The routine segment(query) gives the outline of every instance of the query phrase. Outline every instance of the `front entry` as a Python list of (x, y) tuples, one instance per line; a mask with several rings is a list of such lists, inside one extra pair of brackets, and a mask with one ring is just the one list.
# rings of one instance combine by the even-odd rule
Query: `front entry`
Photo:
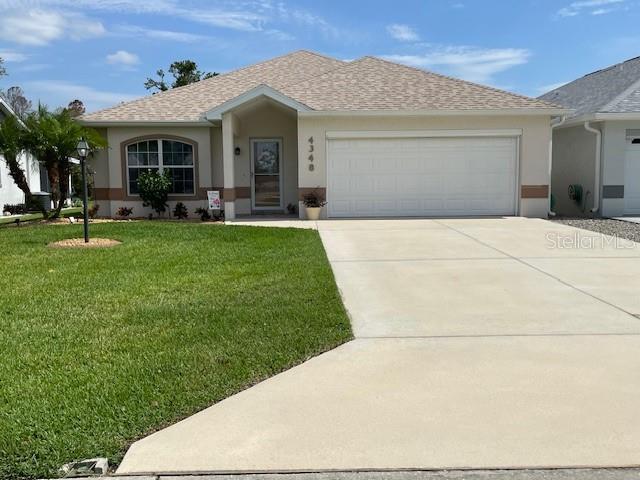
[(257, 211), (280, 211), (283, 209), (282, 186), (282, 143), (280, 139), (251, 139), (251, 178), (252, 210)]

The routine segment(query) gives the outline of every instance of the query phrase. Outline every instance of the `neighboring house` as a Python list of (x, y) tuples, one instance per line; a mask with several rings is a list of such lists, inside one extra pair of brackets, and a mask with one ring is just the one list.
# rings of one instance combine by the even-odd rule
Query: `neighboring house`
[[(0, 155), (0, 213), (2, 213), (5, 205), (23, 204), (25, 200), (24, 193), (17, 186), (9, 175), (9, 171), (2, 155)], [(19, 160), (24, 172), (32, 192), (38, 192), (41, 188), (40, 175), (40, 168), (38, 162), (34, 161), (31, 155), (24, 153), (19, 156)], [(11, 108), (1, 96), (0, 99), (0, 122), (7, 116), (15, 114)]]
[(96, 195), (101, 213), (113, 215), (119, 206), (134, 206), (134, 215), (146, 215), (136, 191), (139, 172), (150, 168), (170, 171), (173, 179), (171, 202), (183, 201), (190, 210), (205, 203), (207, 190), (221, 190), (227, 219), (240, 215), (287, 212), (287, 206), (299, 207), (303, 216), (302, 195), (316, 189), (328, 202), (323, 214), (330, 217), (512, 215), (546, 217), (548, 210), (551, 118), (567, 112), (549, 103), (370, 57), (345, 62), (307, 51), (299, 51), (188, 85), (80, 117), (81, 123), (98, 128), (107, 139), (110, 147), (94, 160)]
[[(589, 74), (544, 95), (540, 99), (562, 105), (575, 111), (553, 130), (553, 163), (552, 186), (556, 212), (564, 215), (593, 214), (608, 217), (640, 214), (640, 57)], [(580, 185), (583, 193), (579, 202), (571, 199), (568, 192), (571, 185)]]

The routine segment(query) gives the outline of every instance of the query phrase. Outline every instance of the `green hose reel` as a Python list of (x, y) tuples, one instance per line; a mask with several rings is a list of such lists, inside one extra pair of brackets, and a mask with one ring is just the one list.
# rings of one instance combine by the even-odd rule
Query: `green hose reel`
[(577, 205), (582, 205), (583, 195), (583, 189), (582, 185), (578, 184), (573, 184), (569, 186), (568, 191), (569, 198), (574, 201)]

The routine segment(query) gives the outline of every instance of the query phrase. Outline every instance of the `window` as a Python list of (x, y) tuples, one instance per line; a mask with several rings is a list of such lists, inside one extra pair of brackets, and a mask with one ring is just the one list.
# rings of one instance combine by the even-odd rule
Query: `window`
[(178, 141), (161, 139), (153, 139), (131, 144), (126, 147), (127, 161), (128, 190), (130, 195), (138, 194), (138, 178), (141, 172), (152, 170), (169, 172), (172, 180), (171, 194), (180, 194), (191, 195), (195, 193), (195, 183), (193, 145)]

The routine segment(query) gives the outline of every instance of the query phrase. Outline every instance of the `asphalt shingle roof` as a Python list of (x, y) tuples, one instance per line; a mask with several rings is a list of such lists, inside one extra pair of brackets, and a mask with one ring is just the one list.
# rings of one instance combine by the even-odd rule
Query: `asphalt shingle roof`
[(596, 113), (627, 113), (640, 111), (640, 57), (638, 57), (592, 73), (567, 84), (543, 95), (539, 98), (546, 101), (555, 103), (575, 110), (572, 117)]
[(281, 92), (316, 110), (340, 111), (351, 110), (465, 110), (551, 108), (557, 107), (546, 102), (422, 70), (373, 57), (364, 57), (341, 67), (311, 78), (302, 82), (286, 86)]
[(406, 110), (477, 110), (558, 108), (551, 103), (483, 86), (368, 56), (352, 62), (344, 62), (307, 51), (298, 51), (192, 84), (146, 97), (82, 116), (82, 120), (93, 122), (128, 122), (201, 121), (205, 113), (219, 105), (259, 85), (264, 84), (315, 110), (329, 111)]

